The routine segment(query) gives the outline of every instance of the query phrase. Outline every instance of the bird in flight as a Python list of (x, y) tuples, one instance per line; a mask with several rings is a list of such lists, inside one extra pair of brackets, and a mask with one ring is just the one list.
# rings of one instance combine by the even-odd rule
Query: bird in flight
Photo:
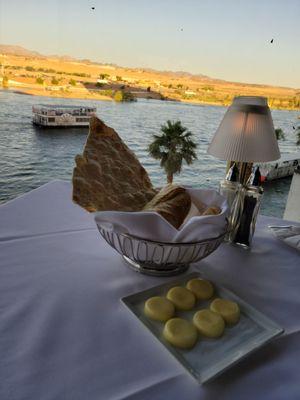
[(270, 42), (271, 43), (273, 43), (274, 39), (272, 38)]
[(95, 10), (95, 7), (91, 7), (92, 10)]

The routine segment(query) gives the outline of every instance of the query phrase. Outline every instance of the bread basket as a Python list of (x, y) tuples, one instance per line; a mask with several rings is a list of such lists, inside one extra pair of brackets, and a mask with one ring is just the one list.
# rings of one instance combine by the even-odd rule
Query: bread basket
[(100, 233), (109, 245), (115, 249), (123, 258), (129, 267), (138, 272), (149, 275), (156, 276), (170, 276), (182, 273), (186, 271), (191, 263), (194, 263), (206, 257), (218, 248), (223, 241), (227, 231), (227, 225), (222, 233), (215, 237), (194, 242), (186, 243), (180, 243), (160, 242), (142, 238), (126, 233), (119, 232), (115, 230), (110, 229), (109, 225), (101, 224), (97, 225)]

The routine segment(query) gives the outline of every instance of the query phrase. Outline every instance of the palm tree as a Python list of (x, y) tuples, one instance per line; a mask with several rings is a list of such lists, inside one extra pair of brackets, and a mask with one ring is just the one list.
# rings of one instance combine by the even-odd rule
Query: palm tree
[(296, 145), (299, 146), (300, 144), (300, 125), (299, 127), (298, 125), (296, 134), (297, 140)]
[(278, 140), (285, 140), (285, 135), (284, 131), (280, 128), (276, 128), (275, 131), (277, 141)]
[(149, 154), (155, 159), (160, 160), (160, 164), (164, 169), (167, 175), (167, 183), (173, 183), (173, 174), (181, 172), (183, 160), (189, 165), (197, 158), (195, 151), (197, 146), (192, 139), (192, 133), (187, 128), (182, 126), (181, 121), (177, 121), (173, 122), (168, 120), (166, 124), (161, 126), (162, 135), (153, 135), (153, 142), (149, 145), (148, 150)]

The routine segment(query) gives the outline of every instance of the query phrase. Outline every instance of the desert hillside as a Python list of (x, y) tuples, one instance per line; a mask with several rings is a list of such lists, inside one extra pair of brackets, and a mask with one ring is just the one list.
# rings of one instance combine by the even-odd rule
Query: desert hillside
[(194, 75), (184, 72), (155, 71), (150, 69), (132, 68), (127, 68), (114, 65), (103, 64), (86, 60), (78, 60), (71, 57), (45, 56), (18, 46), (0, 45), (0, 86), (28, 94), (61, 97), (116, 100), (127, 98), (125, 94), (130, 94), (130, 98), (150, 98), (162, 100), (174, 100), (188, 102), (224, 105), (228, 105), (236, 95), (259, 95), (268, 97), (271, 108), (292, 109), (300, 109), (300, 89), (229, 82), (212, 78), (202, 75)]

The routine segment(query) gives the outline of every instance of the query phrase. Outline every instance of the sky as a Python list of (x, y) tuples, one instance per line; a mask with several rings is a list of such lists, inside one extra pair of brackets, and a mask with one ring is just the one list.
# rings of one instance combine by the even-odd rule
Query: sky
[(0, 44), (20, 45), (31, 50), (36, 50), (43, 54), (67, 55), (131, 67), (147, 67), (161, 70), (184, 71), (237, 82), (267, 84), (300, 88), (300, 0), (130, 0), (0, 0)]

